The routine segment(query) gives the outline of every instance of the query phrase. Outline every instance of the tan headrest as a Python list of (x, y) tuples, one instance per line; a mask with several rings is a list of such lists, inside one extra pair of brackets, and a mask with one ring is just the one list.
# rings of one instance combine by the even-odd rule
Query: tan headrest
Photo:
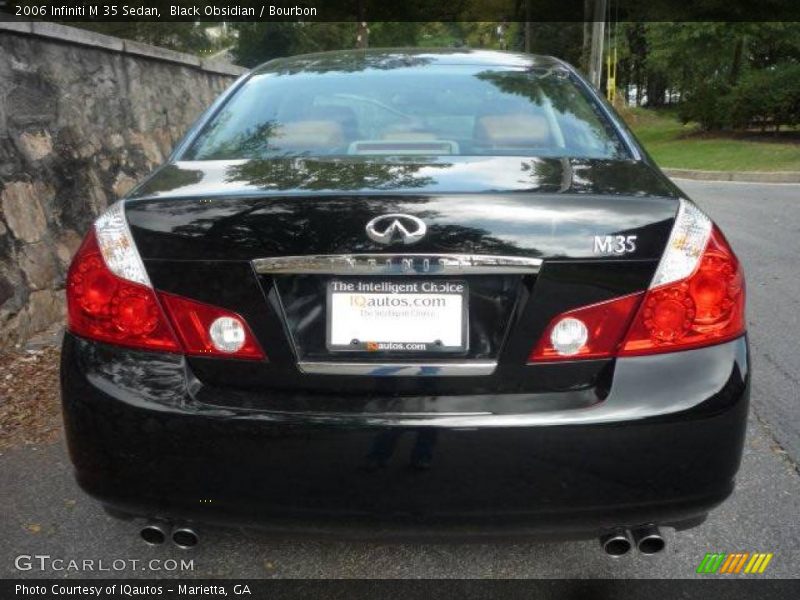
[(475, 136), (478, 143), (497, 146), (530, 146), (545, 145), (550, 141), (551, 133), (549, 124), (545, 117), (539, 115), (517, 114), (505, 115), (489, 115), (481, 117), (477, 120), (475, 128)]
[(281, 148), (333, 148), (344, 144), (344, 137), (342, 127), (337, 122), (328, 120), (305, 120), (284, 123), (278, 129), (275, 135), (275, 144)]

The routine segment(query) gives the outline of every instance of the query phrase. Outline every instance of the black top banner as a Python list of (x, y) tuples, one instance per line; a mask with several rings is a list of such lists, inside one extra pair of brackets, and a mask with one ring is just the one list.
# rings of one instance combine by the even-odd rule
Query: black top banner
[(800, 0), (588, 0), (401, 0), (225, 0), (213, 2), (182, 0), (0, 0), (0, 20), (44, 20), (61, 22), (110, 21), (172, 22), (183, 21), (311, 21), (332, 22), (361, 21), (524, 22), (579, 22), (597, 20), (650, 22), (655, 21), (800, 21)]

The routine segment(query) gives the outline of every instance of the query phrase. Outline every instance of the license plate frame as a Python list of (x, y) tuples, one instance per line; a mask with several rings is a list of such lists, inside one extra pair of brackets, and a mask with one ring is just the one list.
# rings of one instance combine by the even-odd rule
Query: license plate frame
[[(428, 278), (423, 279), (367, 278), (333, 278), (326, 283), (326, 347), (329, 352), (342, 353), (396, 354), (400, 355), (419, 354), (427, 355), (436, 354), (463, 355), (469, 351), (469, 285), (463, 280)], [(344, 297), (355, 294), (364, 296), (414, 299), (420, 296), (447, 297), (446, 303), (451, 302), (457, 305), (449, 308), (449, 314), (444, 316), (452, 321), (458, 313), (459, 320), (460, 344), (451, 344), (454, 332), (452, 323), (445, 326), (449, 329), (439, 343), (429, 339), (408, 340), (386, 339), (359, 339), (357, 343), (342, 343), (341, 330), (336, 331), (338, 340), (334, 341), (334, 317), (344, 318), (345, 315), (334, 315), (334, 298), (337, 294)], [(390, 311), (395, 307), (370, 307), (364, 309)], [(418, 307), (403, 307), (396, 310), (409, 310), (412, 314)], [(374, 321), (391, 318), (377, 316)], [(460, 298), (460, 307), (456, 303), (454, 297)], [(385, 333), (378, 332), (376, 337), (384, 337)], [(403, 291), (393, 291), (399, 285)], [(352, 291), (343, 287), (352, 286)], [(426, 307), (418, 310), (432, 310)], [(405, 317), (407, 326), (409, 317)], [(352, 307), (351, 311), (360, 310)]]

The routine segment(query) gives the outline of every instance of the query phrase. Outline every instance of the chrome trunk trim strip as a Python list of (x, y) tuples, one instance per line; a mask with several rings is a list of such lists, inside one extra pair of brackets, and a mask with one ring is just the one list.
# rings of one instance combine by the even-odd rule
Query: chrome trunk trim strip
[(536, 274), (540, 269), (543, 261), (539, 258), (464, 254), (335, 254), (331, 255), (310, 255), (277, 257), (254, 259), (252, 263), (256, 272), (263, 274), (317, 274), (340, 275), (451, 275), (506, 274)]
[(346, 362), (324, 361), (302, 361), (297, 363), (300, 371), (306, 374), (325, 375), (355, 375), (377, 377), (424, 377), (433, 376), (437, 377), (462, 376), (487, 376), (493, 374), (497, 366), (497, 361), (479, 361), (442, 363), (432, 362)]

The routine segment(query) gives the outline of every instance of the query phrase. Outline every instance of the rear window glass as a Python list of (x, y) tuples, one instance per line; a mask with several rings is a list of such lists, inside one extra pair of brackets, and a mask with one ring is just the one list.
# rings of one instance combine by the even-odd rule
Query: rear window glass
[(250, 78), (208, 123), (182, 158), (186, 160), (221, 160), (290, 157), (425, 155), (429, 156), (466, 155), (567, 157), (608, 159), (628, 157), (624, 147), (605, 116), (568, 71), (559, 68), (546, 70), (495, 70), (479, 67), (437, 65), (430, 68), (367, 69), (354, 72), (297, 72), (289, 74), (267, 73)]

